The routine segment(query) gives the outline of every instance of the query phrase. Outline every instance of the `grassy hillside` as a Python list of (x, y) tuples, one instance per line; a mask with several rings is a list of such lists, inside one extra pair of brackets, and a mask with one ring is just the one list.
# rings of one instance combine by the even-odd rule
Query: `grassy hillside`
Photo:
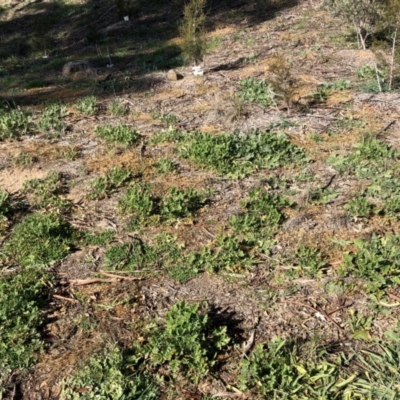
[[(6, 399), (322, 399), (394, 399), (399, 397), (400, 218), (399, 109), (398, 76), (387, 91), (389, 46), (378, 36), (367, 51), (358, 49), (356, 35), (345, 23), (334, 18), (319, 1), (210, 1), (207, 6), (207, 50), (204, 76), (194, 76), (182, 56), (178, 29), (184, 2), (129, 2), (129, 21), (122, 21), (121, 2), (63, 1), (1, 1), (0, 77), (0, 395)], [(84, 59), (92, 63), (93, 75), (64, 77), (61, 69), (67, 61)], [(184, 78), (170, 81), (166, 73), (173, 68)]]

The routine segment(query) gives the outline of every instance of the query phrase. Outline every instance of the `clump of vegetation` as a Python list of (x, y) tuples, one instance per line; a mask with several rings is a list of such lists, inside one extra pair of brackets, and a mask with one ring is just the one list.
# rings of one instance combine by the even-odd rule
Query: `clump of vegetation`
[(399, 271), (400, 259), (400, 237), (391, 235), (380, 237), (374, 234), (370, 240), (365, 240), (359, 239), (353, 240), (357, 250), (345, 253), (344, 257), (344, 261), (340, 269), (341, 275), (346, 275), (351, 274), (357, 277), (364, 279), (367, 284), (365, 290), (370, 293), (374, 293), (378, 298), (387, 288), (400, 283), (400, 275)]
[(167, 194), (163, 197), (160, 208), (160, 214), (169, 219), (183, 218), (190, 216), (195, 212), (206, 204), (207, 198), (208, 196), (205, 192), (201, 193), (191, 188), (181, 190), (174, 187), (172, 187)]
[(266, 131), (262, 132), (255, 130), (246, 134), (238, 132), (230, 134), (213, 135), (196, 131), (187, 136), (181, 147), (180, 152), (182, 156), (191, 160), (203, 167), (207, 167), (217, 171), (219, 174), (234, 178), (241, 178), (258, 169), (275, 168), (286, 164), (292, 162), (304, 163), (307, 159), (303, 150), (293, 145), (290, 141), (284, 134)]
[(243, 100), (255, 103), (268, 107), (272, 105), (276, 105), (275, 98), (276, 94), (272, 85), (265, 79), (258, 79), (250, 77), (244, 79), (240, 81), (240, 86), (239, 97)]
[[(148, 374), (139, 372), (133, 372), (129, 367), (122, 351), (115, 345), (111, 346), (107, 346), (106, 349), (92, 357), (70, 377), (62, 381), (61, 386), (62, 390), (61, 394), (63, 399), (68, 400), (84, 400), (100, 398), (107, 400), (136, 399), (149, 400), (158, 398), (158, 391), (154, 381), (150, 378)], [(80, 388), (85, 388), (84, 392)]]
[(67, 111), (66, 107), (62, 105), (57, 103), (46, 105), (45, 109), (41, 115), (38, 123), (37, 124), (38, 128), (50, 138), (59, 138), (60, 134), (64, 133), (67, 127), (66, 123), (62, 119), (67, 115)]
[(282, 338), (276, 338), (269, 342), (267, 349), (262, 345), (258, 345), (249, 357), (244, 358), (241, 364), (241, 370), (238, 381), (238, 388), (243, 391), (248, 390), (253, 396), (260, 395), (264, 398), (279, 399), (288, 399), (324, 398), (339, 399), (347, 382), (339, 382), (339, 369), (336, 365), (323, 361), (319, 363), (305, 362), (300, 359), (297, 348)]
[(177, 171), (177, 164), (173, 161), (167, 158), (162, 158), (155, 164), (155, 168), (158, 174), (165, 175), (173, 173)]
[(92, 190), (89, 196), (92, 199), (101, 199), (107, 196), (116, 190), (124, 186), (132, 177), (132, 170), (128, 168), (124, 168), (119, 166), (116, 166), (109, 171), (106, 175), (96, 178), (91, 184)]
[(35, 361), (41, 350), (43, 349), (44, 343), (40, 336), (40, 327), (43, 321), (44, 314), (42, 310), (45, 303), (43, 295), (45, 288), (45, 282), (50, 280), (51, 278), (47, 273), (36, 268), (26, 268), (15, 275), (5, 274), (0, 275), (0, 352), (0, 395), (2, 392), (3, 383), (2, 381), (3, 373), (8, 371), (30, 367)]
[(229, 219), (231, 225), (237, 233), (245, 234), (247, 238), (254, 240), (272, 236), (276, 232), (277, 228), (283, 221), (285, 217), (281, 210), (284, 207), (290, 205), (289, 201), (278, 195), (264, 190), (262, 188), (258, 188), (251, 191), (248, 198), (240, 203), (244, 211), (237, 216), (233, 216)]
[(111, 115), (118, 116), (122, 116), (126, 114), (128, 110), (126, 104), (124, 104), (121, 100), (117, 99), (115, 99), (109, 104), (108, 109), (108, 110)]
[(60, 216), (54, 213), (42, 214), (38, 212), (27, 216), (13, 228), (11, 235), (5, 243), (4, 248), (5, 255), (11, 262), (24, 267), (28, 266), (49, 265), (64, 258), (70, 251), (73, 245), (74, 239), (74, 230), (70, 223)]
[(4, 109), (0, 109), (0, 140), (11, 139), (17, 139), (24, 135), (28, 134), (30, 131), (30, 123), (31, 121), (28, 113), (22, 110), (15, 109), (11, 109), (8, 107)]
[(183, 40), (182, 45), (182, 52), (186, 60), (192, 62), (197, 65), (202, 61), (207, 49), (207, 45), (205, 33), (205, 27), (206, 17), (204, 11), (206, 0), (191, 0), (184, 6), (184, 17), (178, 29)]
[(65, 191), (65, 179), (61, 174), (55, 171), (52, 171), (47, 175), (45, 179), (34, 179), (24, 182), (23, 193), (27, 194), (30, 203), (36, 208), (47, 208), (63, 212), (69, 211), (71, 208), (71, 204), (68, 200), (59, 196)]
[(97, 100), (95, 96), (89, 96), (83, 98), (79, 100), (75, 106), (76, 110), (78, 110), (81, 114), (89, 116), (94, 115), (97, 111)]
[(116, 144), (131, 145), (135, 144), (139, 141), (140, 135), (138, 131), (130, 128), (131, 127), (121, 124), (113, 126), (111, 125), (97, 126), (95, 130), (96, 136), (110, 143)]
[(342, 0), (326, 0), (327, 5), (334, 15), (338, 16), (353, 26), (357, 35), (359, 47), (363, 49), (367, 49), (367, 39), (373, 34), (374, 34), (379, 26), (381, 19), (385, 9), (385, 1), (379, 0), (364, 1)]
[(187, 379), (196, 383), (203, 377), (209, 374), (216, 362), (218, 356), (227, 346), (230, 341), (226, 326), (214, 327), (207, 314), (200, 312), (200, 306), (196, 304), (191, 305), (184, 301), (175, 304), (167, 313), (164, 326), (150, 326), (150, 337), (148, 343), (144, 345), (137, 344), (134, 348), (135, 352), (144, 356), (149, 367), (156, 372), (165, 365), (169, 366), (169, 375), (174, 378), (182, 375)]
[(138, 184), (140, 183), (131, 185), (128, 189), (127, 192), (122, 195), (120, 200), (118, 203), (118, 207), (119, 211), (123, 214), (128, 214), (133, 215), (133, 218), (137, 219), (138, 224), (146, 223), (150, 222), (150, 217), (156, 212), (157, 208), (157, 200), (151, 195), (149, 186), (145, 184)]

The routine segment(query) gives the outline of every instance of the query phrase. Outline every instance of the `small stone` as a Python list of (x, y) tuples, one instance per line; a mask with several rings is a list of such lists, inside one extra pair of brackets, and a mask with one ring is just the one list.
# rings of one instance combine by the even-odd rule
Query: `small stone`
[(183, 77), (183, 76), (176, 71), (172, 69), (168, 71), (166, 76), (169, 81), (176, 81), (184, 78)]
[(86, 72), (91, 70), (92, 68), (90, 62), (87, 60), (78, 60), (76, 61), (72, 61), (68, 62), (63, 66), (62, 73), (63, 76), (69, 78), (73, 77), (76, 73), (81, 72)]

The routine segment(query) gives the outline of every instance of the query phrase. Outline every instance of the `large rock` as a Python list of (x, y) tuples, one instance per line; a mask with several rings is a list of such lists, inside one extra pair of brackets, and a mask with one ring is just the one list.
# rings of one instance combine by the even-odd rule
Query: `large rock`
[(184, 77), (175, 70), (172, 69), (168, 71), (166, 76), (169, 81), (176, 81), (182, 79)]
[(81, 72), (88, 74), (92, 73), (93, 75), (93, 71), (95, 71), (88, 60), (78, 60), (74, 61), (71, 61), (66, 63), (63, 67), (62, 71), (62, 75), (67, 78), (73, 78), (74, 75), (78, 73), (83, 73)]

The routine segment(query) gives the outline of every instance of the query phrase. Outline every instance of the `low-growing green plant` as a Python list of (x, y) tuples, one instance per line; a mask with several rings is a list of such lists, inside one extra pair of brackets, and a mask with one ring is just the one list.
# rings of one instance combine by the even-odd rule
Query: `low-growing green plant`
[(21, 152), (21, 153), (13, 159), (14, 163), (19, 166), (28, 166), (38, 161), (37, 157), (33, 155), (30, 153), (25, 152)]
[(5, 274), (0, 276), (0, 365), (0, 395), (2, 392), (2, 372), (5, 370), (15, 370), (29, 367), (34, 363), (44, 346), (44, 342), (41, 338), (40, 333), (40, 328), (42, 324), (44, 315), (42, 309), (45, 304), (44, 292), (46, 287), (45, 282), (49, 282), (51, 278), (48, 273), (33, 267), (28, 267), (14, 275)]
[(372, 325), (373, 317), (371, 316), (366, 316), (359, 312), (355, 310), (349, 310), (349, 327), (351, 331), (352, 337), (359, 340), (370, 340), (370, 330)]
[(9, 193), (5, 190), (0, 188), (0, 216), (5, 216), (10, 212), (11, 208), (11, 204), (10, 197)]
[(367, 284), (365, 290), (370, 293), (374, 293), (378, 298), (386, 288), (391, 287), (400, 283), (400, 237), (391, 235), (380, 237), (374, 233), (370, 240), (355, 239), (354, 243), (358, 251), (344, 253), (344, 261), (340, 269), (342, 275), (352, 274), (357, 277), (364, 279)]
[(326, 262), (324, 261), (320, 251), (317, 249), (305, 246), (300, 246), (296, 252), (296, 256), (299, 265), (302, 271), (308, 276), (315, 278), (321, 275), (321, 274), (326, 267)]
[(167, 194), (163, 197), (160, 208), (160, 212), (165, 218), (170, 219), (189, 217), (206, 204), (208, 195), (204, 192), (198, 192), (192, 188), (184, 189), (179, 189), (172, 187)]
[(373, 137), (372, 135), (366, 134), (361, 142), (355, 145), (353, 151), (348, 156), (340, 157), (335, 155), (328, 158), (327, 162), (333, 166), (340, 173), (354, 173), (359, 178), (370, 178), (380, 174), (388, 169), (388, 166), (396, 161), (400, 158), (400, 153), (396, 150), (392, 148), (382, 141)]
[(151, 117), (171, 126), (172, 126), (178, 122), (178, 118), (175, 115), (171, 114), (166, 114), (162, 112), (157, 112), (150, 115), (153, 116)]
[(118, 99), (114, 99), (109, 105), (108, 108), (108, 112), (114, 116), (122, 116), (126, 114), (128, 110), (126, 106), (122, 101)]
[(230, 219), (230, 224), (237, 233), (245, 234), (247, 238), (254, 240), (258, 240), (262, 238), (269, 237), (275, 233), (276, 233), (277, 227), (284, 221), (284, 214), (280, 211), (284, 207), (290, 205), (290, 202), (277, 194), (267, 191), (261, 188), (258, 188), (251, 191), (248, 198), (241, 202), (241, 206), (244, 211), (237, 216), (232, 216)]
[(135, 144), (139, 141), (140, 135), (138, 131), (130, 128), (131, 127), (121, 124), (113, 126), (111, 125), (97, 126), (95, 130), (96, 136), (110, 143), (116, 144), (131, 145)]
[(104, 246), (109, 243), (112, 239), (114, 235), (114, 231), (110, 230), (105, 230), (105, 231), (94, 233), (87, 231), (83, 232), (83, 238), (84, 243), (89, 245), (96, 246)]
[(227, 134), (212, 135), (208, 133), (202, 133), (198, 131), (193, 132), (187, 136), (180, 149), (180, 155), (193, 161), (198, 165), (216, 170), (219, 174), (234, 178), (241, 178), (258, 169), (270, 169), (285, 165), (290, 162), (296, 162), (301, 164), (307, 161), (304, 151), (293, 145), (290, 141), (284, 134), (266, 131), (262, 132), (254, 130), (246, 134), (238, 132)]
[(339, 193), (338, 191), (333, 188), (328, 188), (324, 189), (320, 188), (316, 188), (309, 191), (309, 200), (318, 204), (327, 204), (331, 203), (334, 199), (338, 197)]
[(37, 127), (50, 138), (59, 138), (60, 134), (64, 133), (67, 127), (66, 123), (61, 119), (67, 115), (67, 111), (66, 107), (62, 105), (57, 103), (53, 103), (46, 106), (40, 117)]
[(0, 140), (9, 139), (18, 139), (20, 136), (28, 134), (30, 131), (30, 118), (27, 112), (21, 110), (13, 109), (9, 109), (8, 107), (4, 110), (0, 110)]
[(368, 217), (370, 216), (373, 209), (373, 205), (367, 200), (363, 194), (358, 194), (349, 201), (344, 207), (349, 213), (355, 217)]
[(65, 181), (63, 176), (54, 170), (47, 175), (45, 179), (33, 179), (25, 182), (23, 188), (23, 193), (27, 194), (30, 203), (37, 208), (49, 208), (64, 212), (69, 211), (73, 205), (66, 199), (59, 196), (65, 191)]
[(243, 100), (251, 102), (257, 103), (264, 106), (264, 107), (268, 107), (275, 104), (275, 97), (276, 95), (274, 91), (273, 86), (264, 79), (258, 79), (250, 77), (244, 79), (240, 81), (240, 88), (239, 95)]
[(3, 255), (13, 264), (17, 264), (21, 266), (49, 265), (62, 259), (70, 252), (74, 242), (74, 229), (69, 222), (60, 216), (53, 213), (43, 214), (39, 213), (35, 213), (25, 217), (22, 221), (15, 225), (10, 236), (4, 245), (4, 251)]
[(134, 348), (135, 352), (143, 355), (150, 366), (157, 371), (160, 367), (168, 366), (169, 374), (174, 378), (182, 375), (187, 379), (196, 383), (210, 372), (215, 364), (218, 356), (227, 346), (230, 341), (226, 326), (214, 327), (207, 314), (199, 312), (200, 305), (195, 304), (191, 305), (183, 300), (173, 305), (166, 315), (164, 326), (149, 326), (150, 336), (148, 343), (144, 345), (136, 344)]
[(400, 363), (400, 344), (397, 342), (388, 344), (378, 344), (379, 351), (375, 352), (367, 350), (361, 350), (354, 355), (362, 371), (361, 376), (352, 383), (346, 388), (345, 393), (356, 398), (371, 400), (376, 399), (382, 400), (397, 399), (400, 395), (400, 375), (398, 367)]
[(165, 233), (157, 236), (154, 241), (153, 245), (146, 244), (141, 239), (137, 238), (128, 243), (116, 244), (109, 247), (105, 253), (104, 264), (103, 268), (110, 270), (123, 270), (132, 271), (151, 272), (155, 267), (160, 268), (174, 263), (181, 255), (181, 246), (174, 237)]
[(109, 171), (106, 175), (95, 178), (91, 185), (92, 189), (89, 195), (90, 199), (101, 199), (105, 197), (124, 185), (132, 178), (132, 170), (128, 168), (124, 168), (119, 166), (116, 166)]
[(265, 399), (295, 400), (308, 399), (340, 399), (346, 382), (339, 382), (339, 370), (336, 365), (323, 361), (318, 363), (302, 361), (298, 355), (298, 349), (292, 344), (281, 338), (276, 338), (268, 343), (268, 347), (259, 344), (249, 357), (245, 357), (241, 363), (241, 370), (238, 380), (238, 388), (243, 391), (248, 390), (255, 399), (258, 394)]
[(187, 135), (187, 133), (175, 128), (171, 124), (168, 129), (157, 132), (150, 140), (151, 144), (157, 144), (165, 142), (180, 142), (184, 140)]
[(97, 100), (95, 96), (89, 96), (83, 98), (79, 100), (78, 101), (75, 106), (76, 110), (80, 112), (81, 114), (86, 115), (88, 116), (93, 115), (97, 112)]
[(149, 400), (158, 398), (158, 390), (154, 380), (146, 373), (134, 372), (128, 368), (126, 358), (121, 350), (115, 345), (113, 346), (108, 346), (103, 351), (87, 360), (85, 365), (81, 367), (70, 376), (61, 382), (61, 397), (66, 400), (83, 400), (96, 399), (113, 400), (132, 399)]
[(118, 203), (118, 207), (119, 211), (123, 214), (130, 214), (137, 219), (139, 223), (146, 223), (146, 220), (156, 212), (157, 205), (157, 201), (150, 193), (148, 185), (139, 183), (130, 186), (125, 194), (122, 195), (120, 200)]
[(158, 173), (164, 175), (176, 172), (177, 168), (177, 164), (173, 161), (167, 158), (162, 158), (155, 164), (155, 168)]

